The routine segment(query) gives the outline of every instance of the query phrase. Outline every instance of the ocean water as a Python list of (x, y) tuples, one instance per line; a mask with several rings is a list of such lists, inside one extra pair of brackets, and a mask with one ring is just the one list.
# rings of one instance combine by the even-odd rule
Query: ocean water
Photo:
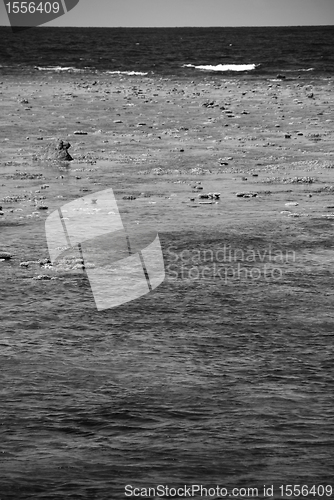
[(334, 74), (334, 26), (309, 27), (287, 27), (195, 28), (53, 28), (43, 27), (13, 34), (10, 28), (0, 27), (0, 64), (3, 71), (23, 70), (27, 72), (41, 70), (76, 71), (131, 72), (146, 73), (150, 75), (168, 76), (173, 75), (195, 77), (202, 72), (238, 73), (243, 72), (256, 75), (270, 75), (285, 72), (294, 74), (307, 71), (319, 74)]
[[(16, 259), (1, 263), (2, 292), (0, 302), (0, 365), (1, 383), (0, 500), (122, 500), (126, 485), (141, 487), (200, 485), (204, 487), (259, 488), (259, 498), (264, 498), (263, 486), (275, 485), (275, 500), (288, 497), (280, 494), (280, 484), (333, 485), (334, 456), (333, 327), (332, 274), (324, 267), (320, 272), (310, 266), (302, 271), (292, 263), (287, 263), (288, 279), (274, 283), (231, 280), (223, 286), (220, 279), (197, 280), (184, 278), (176, 262), (177, 275), (146, 296), (115, 309), (97, 312), (88, 280), (84, 275), (66, 275), (58, 281), (34, 281), (30, 269), (23, 278)], [(172, 79), (176, 77), (194, 79), (209, 74), (257, 78), (282, 74), (332, 76), (334, 68), (334, 27), (299, 28), (93, 29), (39, 28), (13, 35), (10, 29), (0, 28), (0, 74), (21, 75), (49, 71), (148, 75)], [(170, 246), (179, 254), (185, 250), (211, 249), (215, 254), (223, 241), (246, 252), (252, 244), (263, 250), (286, 233), (286, 224), (267, 224), (257, 234), (255, 242), (252, 228), (222, 233), (178, 231), (160, 234), (166, 265), (171, 265)], [(10, 242), (28, 256), (46, 257), (45, 228), (30, 226), (20, 232), (20, 226), (2, 225), (2, 248)], [(332, 251), (332, 231), (324, 221), (305, 221), (305, 233), (314, 235), (314, 241), (293, 240), (293, 248), (300, 251), (321, 245)], [(332, 491), (327, 487), (303, 498), (334, 498)], [(183, 498), (179, 495), (150, 495), (145, 498)], [(233, 498), (252, 498), (244, 493)]]
[[(275, 485), (275, 500), (280, 498), (278, 486), (288, 484), (333, 485), (333, 420), (334, 416), (333, 367), (332, 280), (328, 273), (310, 269), (302, 273), (291, 264), (287, 279), (276, 283), (231, 279), (224, 284), (221, 279), (188, 279), (169, 253), (170, 246), (180, 256), (182, 252), (211, 249), (215, 256), (223, 240), (232, 247), (246, 251), (254, 242), (253, 232), (177, 232), (160, 234), (167, 268), (174, 265), (164, 284), (148, 295), (114, 309), (97, 312), (87, 277), (73, 274), (56, 281), (36, 281), (29, 278), (36, 273), (28, 269), (25, 278), (17, 270), (17, 262), (1, 263), (3, 293), (1, 299), (1, 429), (0, 496), (1, 500), (42, 499), (54, 500), (71, 499), (117, 500), (124, 498), (125, 486), (142, 487), (200, 485), (204, 487), (257, 488), (262, 499), (264, 485)], [(30, 255), (40, 255), (45, 240), (40, 227), (22, 231), (21, 244)], [(268, 224), (255, 242), (263, 255), (270, 241), (272, 226)], [(13, 227), (6, 232), (6, 242), (15, 232)], [(305, 498), (334, 498), (330, 494)]]

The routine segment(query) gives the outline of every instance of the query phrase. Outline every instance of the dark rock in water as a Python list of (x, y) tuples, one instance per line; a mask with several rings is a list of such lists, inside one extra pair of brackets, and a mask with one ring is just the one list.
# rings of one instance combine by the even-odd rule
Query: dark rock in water
[(71, 146), (69, 142), (65, 142), (61, 140), (59, 140), (57, 144), (55, 146), (53, 145), (49, 146), (46, 153), (47, 159), (52, 160), (67, 161), (71, 161), (74, 159), (69, 155), (68, 150)]
[(198, 197), (200, 199), (213, 199), (217, 200), (220, 199), (220, 193), (210, 193), (206, 194), (199, 194)]
[(285, 75), (279, 74), (275, 77), (278, 79), (284, 79), (287, 77)]
[(12, 258), (12, 255), (10, 253), (6, 252), (0, 251), (0, 259), (3, 259), (8, 260)]
[(40, 262), (38, 262), (41, 266), (47, 264), (51, 264), (51, 260), (49, 258), (45, 258), (40, 260), (38, 261)]
[[(207, 101), (202, 104), (202, 106), (209, 108), (218, 107), (219, 105), (220, 104), (216, 104), (215, 101)], [(219, 108), (222, 109), (224, 109), (224, 107)]]
[(254, 192), (240, 192), (236, 193), (236, 196), (239, 197), (246, 197), (244, 198), (257, 197), (258, 195), (258, 194)]

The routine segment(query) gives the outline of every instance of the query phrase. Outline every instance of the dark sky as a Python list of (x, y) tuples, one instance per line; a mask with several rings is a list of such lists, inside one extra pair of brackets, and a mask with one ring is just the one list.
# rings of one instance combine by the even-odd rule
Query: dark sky
[[(137, 27), (212, 26), (269, 26), (292, 25), (334, 25), (334, 0), (80, 0), (79, 4), (71, 11), (65, 15), (46, 24), (45, 26), (70, 26)], [(4, 5), (8, 0), (0, 0), (0, 25), (9, 25)]]

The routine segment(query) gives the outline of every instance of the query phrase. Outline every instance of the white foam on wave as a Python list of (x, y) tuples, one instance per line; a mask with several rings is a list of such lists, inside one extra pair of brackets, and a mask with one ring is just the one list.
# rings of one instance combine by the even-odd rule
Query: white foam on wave
[(303, 68), (287, 69), (282, 70), (281, 69), (282, 73), (295, 72), (293, 73), (300, 72), (306, 72), (313, 71), (316, 69), (312, 67), (313, 68), (306, 68), (308, 69)]
[(136, 75), (140, 76), (144, 76), (148, 74), (147, 72), (143, 72), (129, 71), (106, 71), (107, 74), (122, 74), (130, 76), (134, 76)]
[(83, 70), (73, 67), (63, 67), (59, 66), (51, 67), (44, 67), (34, 66), (34, 69), (36, 69), (40, 71), (53, 71), (57, 72), (66, 71), (76, 72), (80, 72)]
[(254, 70), (256, 66), (255, 64), (245, 64), (241, 65), (235, 64), (230, 64), (222, 65), (224, 64), (214, 65), (200, 65), (186, 64), (182, 67), (186, 67), (198, 69), (209, 71), (215, 71), (219, 72), (228, 71), (247, 71)]

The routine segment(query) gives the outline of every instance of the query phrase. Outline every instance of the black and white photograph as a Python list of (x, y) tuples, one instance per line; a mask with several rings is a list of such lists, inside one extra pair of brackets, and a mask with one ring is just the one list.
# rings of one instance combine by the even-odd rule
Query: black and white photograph
[(334, 0), (0, 0), (0, 378), (0, 500), (109, 500), (140, 499), (321, 500), (334, 498)]

